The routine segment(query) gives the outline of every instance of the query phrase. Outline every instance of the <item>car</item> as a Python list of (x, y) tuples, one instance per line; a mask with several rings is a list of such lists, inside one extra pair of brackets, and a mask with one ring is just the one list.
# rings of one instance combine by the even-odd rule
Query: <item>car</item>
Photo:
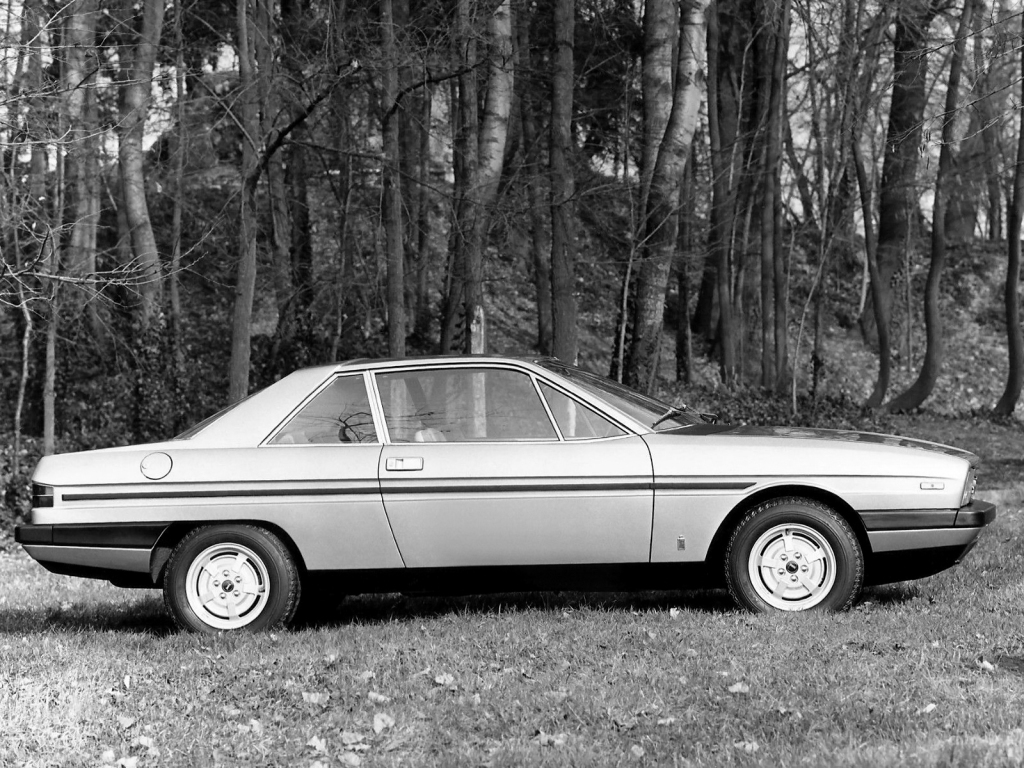
[(288, 625), (299, 606), (317, 607), (336, 593), (683, 589), (725, 586), (740, 606), (757, 612), (847, 609), (864, 586), (926, 577), (960, 562), (996, 515), (994, 505), (975, 499), (977, 455), (921, 440), (848, 431), (722, 424), (688, 407), (670, 405), (556, 359), (485, 356), (436, 357), (355, 361), (298, 370), (168, 441), (43, 457), (34, 471), (31, 522), (16, 528), (16, 540), (45, 568), (59, 574), (106, 579), (119, 586), (161, 588), (168, 610), (180, 628), (209, 632), (264, 629)]

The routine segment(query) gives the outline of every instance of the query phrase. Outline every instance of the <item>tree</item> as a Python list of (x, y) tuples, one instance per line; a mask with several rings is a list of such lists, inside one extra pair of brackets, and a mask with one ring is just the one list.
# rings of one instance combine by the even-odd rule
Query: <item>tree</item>
[[(1012, 202), (1007, 221), (1008, 239), (1008, 263), (1004, 294), (1006, 323), (1008, 340), (1008, 374), (1004, 392), (993, 410), (994, 416), (1007, 417), (1013, 413), (1024, 383), (1024, 336), (1021, 329), (1018, 290), (1021, 256), (1021, 227), (1024, 214), (1024, 125), (1018, 129), (1018, 141), (1016, 161), (1014, 170)], [(1021, 64), (1022, 99), (1024, 99), (1024, 55)], [(1024, 14), (1022, 14), (1021, 35), (1024, 39)]]
[(382, 0), (380, 7), (383, 50), (386, 61), (383, 77), (383, 125), (384, 165), (383, 170), (384, 224), (386, 243), (386, 263), (388, 354), (393, 357), (404, 357), (406, 350), (406, 327), (404, 258), (400, 166), (399, 120), (397, 112), (398, 76), (396, 34), (393, 0)]
[[(236, 0), (236, 39), (239, 67), (239, 122), (243, 133), (240, 175), (238, 261), (232, 321), (231, 352), (228, 399), (230, 404), (248, 396), (251, 349), (251, 323), (257, 268), (257, 197), (256, 193), (260, 170), (256, 141), (259, 137), (259, 93), (257, 78), (265, 74), (257, 71), (254, 47), (252, 43), (254, 29), (247, 0)], [(255, 0), (260, 4), (268, 0)]]
[(514, 78), (511, 7), (509, 0), (502, 0), (486, 18), (487, 70), (482, 116), (478, 115), (476, 60), (477, 53), (470, 26), (468, 0), (459, 0), (460, 42), (464, 51), (461, 63), (463, 71), (459, 79), (458, 122), (458, 150), (460, 166), (456, 167), (456, 176), (464, 180), (456, 189), (455, 213), (450, 240), (451, 285), (446, 302), (442, 347), (445, 351), (486, 352), (486, 331), (483, 295), (483, 258), (489, 222), (489, 210), (496, 200), (503, 167), (511, 113)]
[(575, 363), (578, 352), (577, 307), (575, 295), (576, 262), (575, 231), (575, 176), (572, 168), (573, 142), (571, 129), (574, 99), (574, 52), (575, 0), (553, 0), (553, 33), (551, 110), (549, 156), (551, 207), (551, 274), (553, 330), (552, 354), (565, 362)]
[(924, 304), (927, 340), (926, 353), (919, 376), (907, 390), (887, 404), (890, 411), (905, 411), (919, 407), (932, 392), (943, 363), (944, 345), (941, 311), (939, 307), (940, 281), (946, 257), (946, 208), (948, 193), (947, 186), (953, 164), (954, 126), (958, 111), (959, 86), (968, 30), (971, 23), (974, 0), (966, 0), (954, 41), (942, 126), (938, 171), (936, 175), (932, 222), (931, 257)]
[[(893, 305), (892, 280), (910, 241), (912, 221), (918, 209), (916, 188), (919, 151), (923, 128), (923, 114), (926, 103), (927, 69), (927, 29), (939, 8), (932, 0), (906, 0), (896, 10), (894, 46), (894, 78), (879, 199), (880, 216), (878, 238), (878, 282), (873, 293), (881, 300), (873, 302), (873, 315), (865, 315), (865, 334), (870, 337), (880, 327), (890, 330)], [(866, 403), (868, 407), (880, 407), (888, 391), (891, 349), (879, 345), (880, 369), (874, 388)], [(867, 318), (874, 319), (874, 329)]]
[(162, 279), (159, 253), (150, 218), (146, 196), (144, 147), (145, 125), (152, 99), (153, 73), (161, 36), (165, 6), (164, 0), (143, 0), (140, 26), (136, 29), (125, 13), (125, 26), (133, 31), (135, 40), (121, 52), (124, 58), (121, 70), (119, 137), (119, 163), (124, 211), (130, 234), (131, 249), (137, 271), (138, 301), (135, 312), (135, 319), (140, 331), (146, 330), (159, 312), (162, 292)]
[[(660, 28), (679, 29), (678, 41), (667, 40), (669, 52), (676, 45), (674, 78), (671, 63), (666, 73), (662, 56), (645, 57), (644, 100), (657, 99), (667, 83), (671, 92), (670, 111), (661, 136), (655, 131), (650, 132), (649, 139), (657, 142), (656, 152), (644, 150), (644, 158), (654, 157), (654, 165), (650, 172), (644, 219), (644, 257), (638, 278), (635, 323), (625, 374), (626, 382), (649, 393), (653, 388), (656, 377), (663, 323), (665, 296), (673, 258), (678, 244), (680, 191), (684, 168), (689, 158), (700, 109), (706, 89), (707, 1), (689, 0), (682, 5), (678, 28), (675, 22), (674, 3), (648, 0), (644, 22)], [(655, 43), (649, 50), (652, 54), (661, 52)]]

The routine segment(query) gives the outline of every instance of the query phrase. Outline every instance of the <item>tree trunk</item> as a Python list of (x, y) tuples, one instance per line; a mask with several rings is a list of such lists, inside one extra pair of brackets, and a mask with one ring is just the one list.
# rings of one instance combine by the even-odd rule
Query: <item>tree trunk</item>
[(420, 106), (419, 124), (417, 130), (419, 140), (418, 161), (416, 167), (417, 189), (415, 193), (417, 218), (415, 224), (415, 263), (416, 277), (414, 311), (414, 332), (421, 345), (426, 345), (429, 337), (432, 318), (432, 309), (429, 296), (430, 276), (430, 237), (431, 223), (428, 193), (430, 179), (431, 157), (430, 144), (433, 91), (429, 87), (424, 90), (419, 102)]
[(764, 208), (764, 214), (772, 216), (772, 251), (774, 302), (774, 340), (775, 390), (780, 392), (785, 390), (790, 378), (788, 344), (789, 307), (787, 258), (783, 245), (783, 213), (781, 179), (781, 165), (783, 126), (788, 122), (784, 113), (785, 105), (787, 62), (789, 46), (790, 0), (781, 0), (780, 4), (777, 33), (775, 39), (767, 151), (768, 165), (772, 170), (772, 208)]
[(383, 52), (386, 62), (383, 77), (384, 97), (382, 107), (385, 122), (382, 126), (384, 149), (383, 186), (384, 210), (383, 214), (386, 242), (388, 355), (392, 357), (404, 357), (406, 352), (404, 252), (400, 174), (400, 155), (398, 103), (398, 53), (392, 0), (382, 0), (380, 5)]
[(930, 269), (927, 278), (924, 308), (926, 331), (926, 353), (918, 378), (907, 390), (888, 404), (888, 410), (896, 412), (912, 410), (920, 406), (931, 394), (943, 364), (944, 346), (942, 319), (939, 305), (941, 276), (946, 257), (946, 220), (947, 186), (953, 163), (953, 148), (961, 72), (966, 44), (966, 34), (970, 26), (974, 0), (966, 0), (955, 39), (948, 83), (933, 207)]
[[(666, 288), (678, 239), (680, 188), (682, 173), (689, 156), (706, 87), (706, 49), (707, 41), (706, 18), (707, 0), (689, 0), (682, 4), (674, 89), (670, 114), (658, 149), (645, 211), (644, 257), (638, 278), (635, 323), (625, 374), (626, 383), (650, 393), (655, 385), (662, 332)], [(651, 18), (664, 20), (653, 0), (649, 0), (648, 12), (654, 11)], [(660, 87), (663, 78), (653, 77), (650, 85)], [(665, 2), (668, 12), (674, 14), (674, 4)], [(667, 80), (672, 81), (671, 71)]]
[(717, 282), (716, 291), (719, 307), (718, 335), (720, 372), (723, 382), (731, 387), (736, 377), (736, 351), (730, 242), (735, 210), (730, 184), (733, 148), (736, 138), (735, 100), (722, 92), (729, 86), (727, 73), (720, 71), (722, 44), (718, 17), (720, 4), (716, 1), (708, 15), (708, 113), (712, 171), (711, 229), (709, 239), (709, 250), (715, 265)]
[[(545, 206), (541, 181), (541, 148), (535, 113), (538, 108), (531, 87), (520, 87), (518, 104), (521, 118), (526, 179), (525, 183), (529, 209), (530, 249), (534, 280), (537, 309), (537, 348), (540, 355), (552, 354), (552, 291), (551, 284), (550, 247), (546, 241), (546, 228), (544, 223), (543, 212)], [(517, 26), (518, 47), (521, 69), (530, 69), (529, 23), (527, 19), (521, 19)]]
[[(878, 268), (877, 241), (874, 232), (873, 208), (871, 198), (871, 184), (868, 178), (858, 138), (854, 135), (852, 149), (852, 156), (859, 187), (864, 228), (865, 258), (869, 274), (869, 282), (872, 298), (872, 307), (875, 314), (875, 325), (877, 329), (879, 350), (888, 350), (890, 343), (889, 333), (890, 329), (887, 317), (883, 314), (885, 305), (883, 300)], [(891, 374), (891, 356), (887, 354), (879, 354), (878, 386), (887, 389)]]
[(571, 126), (574, 98), (575, 0), (554, 0), (551, 115), (549, 158), (551, 195), (552, 271), (553, 356), (572, 364), (577, 358), (577, 307), (575, 293), (575, 177), (572, 165), (573, 145)]
[(247, 0), (236, 0), (237, 39), (240, 83), (240, 121), (244, 135), (242, 139), (242, 158), (239, 218), (239, 251), (232, 325), (232, 336), (228, 399), (231, 404), (248, 396), (251, 349), (251, 323), (256, 279), (257, 197), (256, 193), (259, 174), (258, 156), (255, 142), (259, 136), (259, 96), (252, 41), (252, 29), (247, 7)]
[[(1024, 214), (1024, 126), (1018, 132), (1017, 156), (1013, 180), (1013, 195), (1007, 223), (1008, 239), (1008, 264), (1004, 295), (1008, 342), (1008, 373), (1006, 386), (1003, 394), (993, 410), (993, 415), (1007, 417), (1012, 414), (1019, 399), (1024, 381), (1024, 340), (1021, 329), (1018, 290), (1020, 275), (1021, 245), (1021, 225)], [(1024, 99), (1024, 59), (1022, 59), (1021, 71), (1022, 77), (1022, 99)], [(1022, 16), (1022, 37), (1024, 37), (1024, 16)]]
[(164, 0), (143, 0), (142, 23), (137, 42), (124, 53), (127, 60), (123, 73), (124, 79), (120, 93), (120, 119), (117, 126), (119, 141), (119, 165), (124, 207), (131, 235), (131, 246), (136, 268), (136, 282), (139, 298), (134, 314), (138, 330), (145, 331), (159, 312), (162, 289), (160, 260), (149, 214), (145, 188), (144, 161), (144, 130), (152, 96), (153, 72), (162, 28), (165, 6)]
[(497, 198), (508, 134), (514, 84), (514, 72), (512, 50), (511, 0), (502, 0), (488, 19), (487, 32), (489, 60), (484, 111), (479, 132), (478, 160), (469, 189), (471, 223), (466, 248), (465, 312), (468, 323), (468, 333), (464, 351), (478, 354), (486, 352), (485, 317), (483, 295), (483, 257), (489, 220), (489, 210)]
[[(869, 338), (875, 335), (876, 328), (871, 327), (873, 320), (880, 320), (889, 330), (893, 306), (892, 280), (906, 253), (909, 242), (912, 219), (917, 210), (916, 176), (923, 125), (923, 114), (926, 103), (927, 55), (928, 26), (938, 10), (931, 0), (915, 0), (899, 9), (896, 20), (894, 46), (894, 79), (880, 192), (880, 218), (877, 250), (878, 256), (878, 291), (872, 291), (882, 302), (878, 312), (863, 315), (865, 335)], [(867, 407), (879, 407), (884, 400), (889, 382), (880, 378), (882, 370), (888, 370), (888, 361), (880, 363), (880, 377), (866, 403)], [(880, 360), (891, 355), (889, 348), (879, 345)]]
[(472, 26), (469, 0), (457, 0), (456, 13), (456, 37), (457, 55), (454, 63), (460, 74), (452, 89), (452, 111), (454, 198), (449, 239), (449, 262), (442, 318), (441, 349), (444, 353), (465, 350), (467, 341), (467, 325), (470, 319), (465, 316), (465, 285), (467, 277), (467, 242), (470, 226), (470, 185), (478, 162), (479, 138), (476, 35)]

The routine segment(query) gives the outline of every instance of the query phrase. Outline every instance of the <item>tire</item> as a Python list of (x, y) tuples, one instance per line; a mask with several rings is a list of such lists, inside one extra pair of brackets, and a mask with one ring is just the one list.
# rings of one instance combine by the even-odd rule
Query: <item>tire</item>
[(850, 607), (861, 590), (864, 572), (863, 553), (856, 536), (847, 521), (826, 505), (806, 498), (786, 497), (767, 501), (748, 511), (733, 531), (725, 553), (725, 566), (727, 586), (734, 600), (741, 606), (755, 612), (818, 610), (844, 610)]
[(283, 627), (292, 619), (299, 601), (300, 581), (294, 559), (279, 538), (265, 529), (243, 524), (230, 524), (198, 528), (185, 536), (173, 551), (168, 561), (164, 581), (164, 601), (177, 625), (185, 630), (207, 633), (242, 630), (257, 631)]

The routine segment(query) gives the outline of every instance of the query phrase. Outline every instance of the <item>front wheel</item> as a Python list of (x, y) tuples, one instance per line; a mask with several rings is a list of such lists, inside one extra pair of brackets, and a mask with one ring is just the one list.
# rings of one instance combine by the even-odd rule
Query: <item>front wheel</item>
[(730, 593), (739, 605), (754, 611), (844, 610), (851, 605), (859, 592), (863, 581), (864, 561), (860, 544), (846, 520), (824, 504), (808, 499), (793, 497), (766, 501), (749, 511), (738, 524), (730, 539), (725, 556), (726, 579)]
[(243, 629), (257, 631), (285, 625), (294, 615), (299, 599), (300, 584), (298, 572), (291, 554), (278, 537), (264, 529), (249, 525), (236, 524), (204, 527), (192, 531), (177, 545), (168, 561), (164, 582), (165, 603), (177, 624), (184, 629), (201, 632), (212, 632)]

